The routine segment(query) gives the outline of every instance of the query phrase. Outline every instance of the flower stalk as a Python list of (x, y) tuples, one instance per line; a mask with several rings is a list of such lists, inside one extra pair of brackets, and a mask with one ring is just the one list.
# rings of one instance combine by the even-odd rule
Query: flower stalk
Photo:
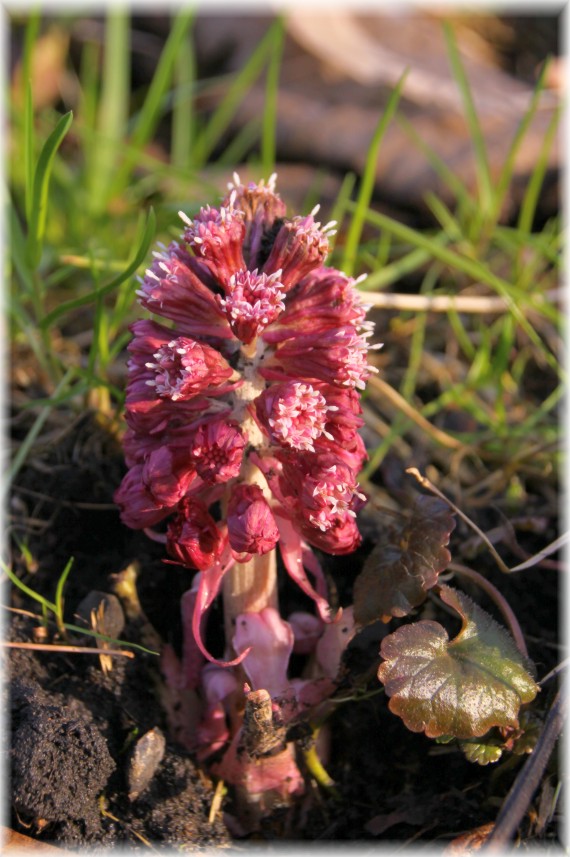
[[(142, 307), (165, 321), (142, 319), (132, 325), (126, 406), (125, 458), (129, 469), (115, 496), (124, 522), (165, 543), (169, 560), (192, 571), (191, 586), (183, 599), (184, 649), (181, 662), (168, 650), (168, 672), (177, 687), (194, 690), (202, 702), (200, 724), (190, 742), (202, 760), (223, 749), (224, 753), (210, 769), (258, 806), (274, 805), (270, 793), (284, 801), (303, 788), (293, 746), (286, 740), (287, 722), (316, 708), (333, 691), (342, 649), (350, 639), (349, 626), (339, 635), (341, 611), (331, 612), (325, 577), (313, 547), (330, 554), (349, 554), (361, 543), (355, 517), (366, 500), (356, 481), (366, 453), (358, 431), (362, 424), (359, 396), (373, 370), (367, 359), (372, 331), (353, 279), (325, 265), (334, 224), (316, 222), (317, 206), (308, 216), (288, 218), (273, 177), (266, 183), (242, 185), (237, 174), (219, 208), (204, 207), (193, 220), (182, 212), (183, 238), (157, 250), (137, 292)], [(277, 594), (277, 549), (289, 576), (313, 602), (317, 612), (281, 617)], [(220, 595), (224, 606), (225, 660), (214, 658), (205, 643), (210, 607)], [(312, 658), (312, 679), (289, 675), (289, 659), (294, 650)], [(252, 712), (261, 700), (265, 714), (262, 730)]]

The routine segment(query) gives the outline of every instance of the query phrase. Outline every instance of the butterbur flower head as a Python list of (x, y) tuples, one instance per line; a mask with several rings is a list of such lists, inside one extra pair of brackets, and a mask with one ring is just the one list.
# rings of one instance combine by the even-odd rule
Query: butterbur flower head
[(285, 294), (279, 281), (280, 271), (268, 275), (264, 273), (258, 274), (257, 269), (253, 271), (243, 270), (230, 277), (226, 298), (218, 297), (219, 304), (225, 313), (231, 328), (236, 337), (247, 345), (266, 327), (273, 322), (285, 307), (283, 300)]
[(150, 386), (154, 387), (158, 396), (169, 398), (175, 401), (191, 397), (195, 389), (209, 374), (209, 368), (205, 359), (203, 350), (199, 344), (185, 337), (177, 337), (159, 348), (153, 355), (153, 360), (146, 363), (146, 367), (154, 371), (155, 377), (145, 382)]
[(278, 454), (283, 463), (280, 486), (284, 502), (290, 514), (309, 543), (331, 554), (343, 554), (352, 552), (360, 543), (360, 536), (355, 521), (357, 513), (367, 500), (359, 489), (352, 469), (343, 461), (328, 453), (311, 456), (292, 455), (284, 456)]
[(243, 240), (245, 236), (244, 213), (234, 208), (235, 195), (228, 200), (227, 205), (223, 205), (218, 209), (208, 207), (202, 208), (197, 218), (191, 221), (183, 215), (187, 227), (184, 233), (184, 239), (201, 261), (205, 263), (216, 278), (223, 286), (235, 272), (245, 267), (242, 251)]
[(286, 214), (286, 206), (276, 192), (276, 174), (272, 174), (267, 182), (261, 181), (257, 183), (251, 182), (246, 185), (242, 184), (238, 175), (234, 173), (233, 182), (228, 183), (228, 191), (235, 204), (245, 215), (245, 228), (246, 232), (243, 243), (243, 255), (251, 269), (261, 264), (260, 254), (266, 250), (269, 243), (268, 238), (280, 225)]
[(323, 435), (333, 441), (333, 437), (325, 428), (331, 412), (337, 410), (337, 406), (328, 404), (322, 393), (310, 384), (297, 381), (290, 381), (280, 384), (276, 383), (259, 396), (255, 403), (257, 416), (273, 442), (293, 449), (314, 451), (314, 442)]
[(246, 441), (237, 423), (226, 416), (217, 416), (204, 420), (197, 428), (191, 442), (189, 451), (197, 472), (204, 482), (209, 484), (224, 483), (239, 475)]
[(151, 452), (145, 459), (142, 469), (142, 481), (151, 497), (165, 507), (175, 507), (179, 501), (183, 500), (196, 476), (196, 471), (192, 468), (189, 454), (186, 449), (166, 446), (161, 446)]
[(321, 229), (321, 225), (313, 219), (318, 210), (318, 205), (309, 216), (303, 217), (298, 216), (289, 221), (283, 223), (276, 236), (265, 266), (265, 270), (272, 271), (281, 270), (281, 282), (288, 291), (292, 288), (309, 273), (323, 264), (330, 250), (329, 236), (334, 234), (332, 221)]

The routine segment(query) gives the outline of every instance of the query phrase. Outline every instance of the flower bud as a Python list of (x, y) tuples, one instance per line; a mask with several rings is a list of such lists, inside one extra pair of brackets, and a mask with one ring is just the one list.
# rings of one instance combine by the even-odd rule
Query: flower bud
[(279, 532), (272, 511), (259, 486), (252, 484), (238, 484), (233, 489), (228, 506), (227, 518), (229, 542), (233, 550), (238, 554), (265, 554), (273, 548), (279, 539)]
[(208, 511), (206, 505), (202, 501), (187, 498), (180, 504), (179, 512), (169, 523), (167, 531), (167, 550), (171, 557), (183, 566), (196, 569), (202, 571), (210, 568), (221, 555), (224, 543), (222, 535)]

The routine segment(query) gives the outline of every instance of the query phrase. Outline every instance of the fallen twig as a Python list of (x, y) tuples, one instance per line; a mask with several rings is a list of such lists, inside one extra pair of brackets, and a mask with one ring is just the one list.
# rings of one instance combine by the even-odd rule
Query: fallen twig
[[(413, 295), (364, 291), (366, 303), (377, 308), (399, 311), (424, 312), (445, 312), (454, 311), (460, 313), (481, 314), (506, 312), (509, 308), (507, 302), (503, 297), (495, 296), (460, 295)], [(559, 290), (545, 294), (545, 298), (554, 301), (560, 297)]]
[(533, 753), (529, 757), (522, 768), (506, 798), (497, 817), (494, 828), (489, 838), (481, 850), (502, 853), (518, 827), (535, 793), (561, 731), (566, 713), (564, 688), (557, 693)]
[(121, 656), (131, 658), (135, 657), (134, 653), (126, 650), (115, 650), (66, 645), (18, 642), (4, 641), (0, 641), (1, 645), (8, 648), (16, 648), (63, 653), (98, 654)]

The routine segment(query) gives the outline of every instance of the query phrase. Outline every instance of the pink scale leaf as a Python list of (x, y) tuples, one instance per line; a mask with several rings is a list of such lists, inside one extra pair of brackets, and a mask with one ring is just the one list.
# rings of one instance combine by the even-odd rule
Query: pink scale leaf
[(331, 609), (327, 599), (314, 588), (309, 581), (304, 565), (317, 577), (317, 587), (321, 586), (324, 582), (318, 561), (312, 552), (306, 548), (299, 534), (291, 522), (280, 515), (276, 515), (280, 536), (279, 547), (284, 564), (288, 573), (294, 581), (302, 590), (307, 595), (315, 601), (321, 619), (326, 622), (334, 621), (331, 617)]
[(208, 569), (201, 572), (192, 622), (192, 633), (199, 649), (207, 660), (222, 667), (231, 667), (239, 665), (249, 653), (251, 648), (247, 648), (234, 659), (228, 661), (218, 660), (211, 655), (205, 647), (202, 638), (202, 621), (214, 600), (219, 593), (224, 574), (235, 564), (228, 547), (223, 556)]
[(287, 671), (294, 640), (293, 630), (289, 624), (280, 618), (278, 611), (274, 608), (268, 607), (257, 613), (243, 613), (236, 617), (236, 631), (232, 642), (235, 651), (240, 653), (245, 649), (252, 650), (244, 660), (243, 667), (254, 689), (265, 689), (273, 696), (283, 692), (288, 686)]

